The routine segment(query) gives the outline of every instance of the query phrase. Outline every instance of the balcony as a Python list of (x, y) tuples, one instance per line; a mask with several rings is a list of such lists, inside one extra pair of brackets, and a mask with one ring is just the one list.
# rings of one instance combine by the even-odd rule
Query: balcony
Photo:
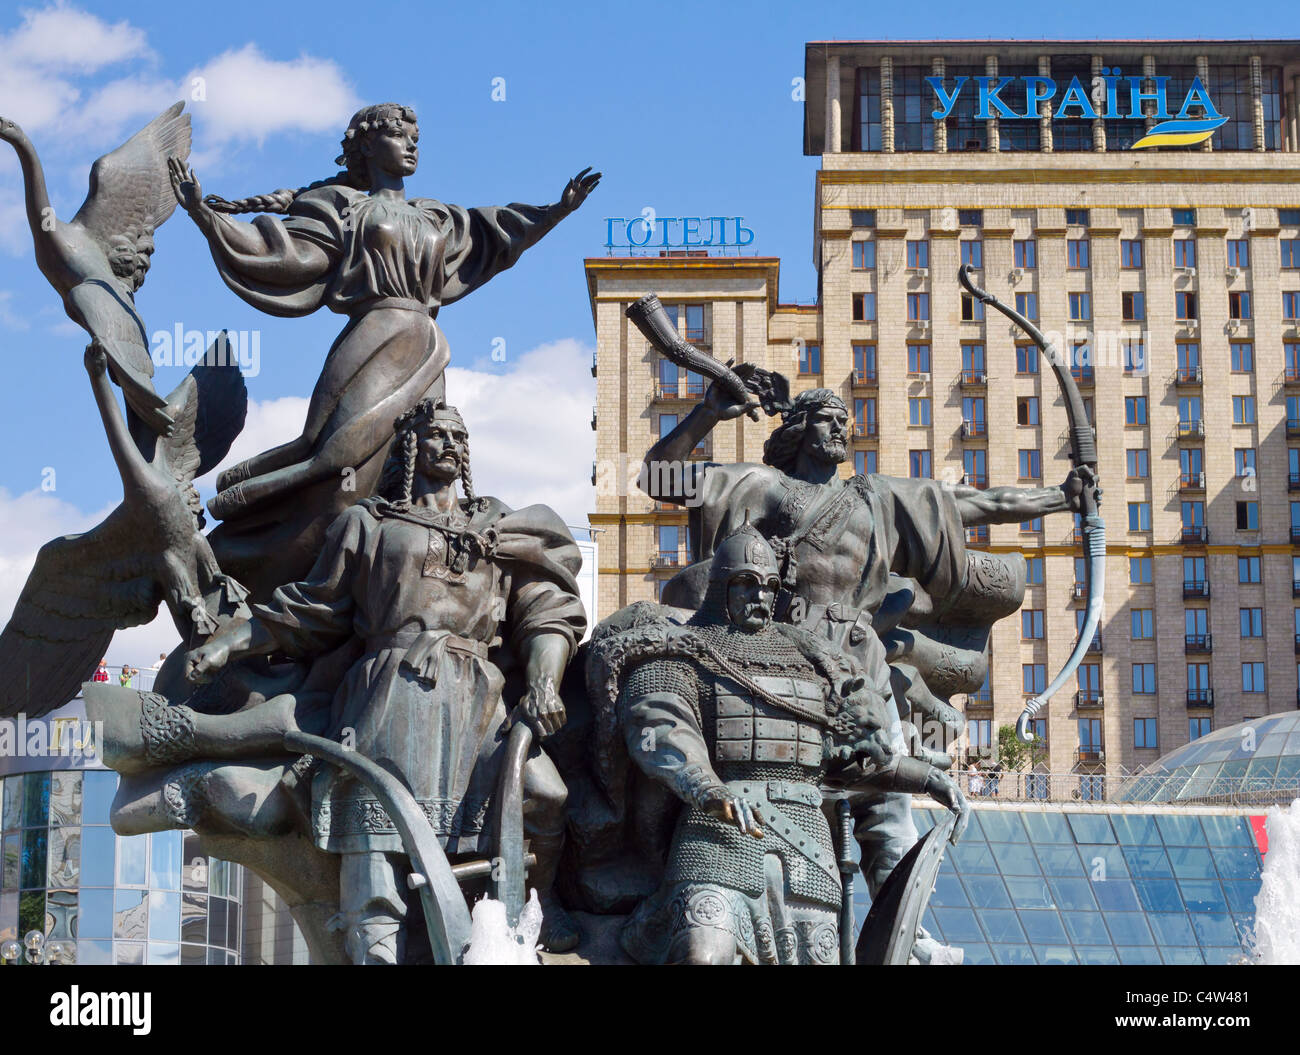
[[(1071, 429), (1067, 429), (1061, 433), (1058, 439), (1058, 444), (1062, 447), (1069, 447), (1073, 439)], [(1093, 424), (1091, 428), (1094, 440), (1096, 439), (1096, 428)]]
[(966, 537), (967, 544), (989, 544), (989, 527), (984, 525), (967, 528)]
[(987, 436), (987, 426), (985, 420), (963, 420), (961, 426), (961, 438), (965, 439), (982, 438)]
[(1288, 491), (1300, 491), (1300, 473), (1292, 472), (1288, 476)]
[(1100, 631), (1096, 631), (1086, 650), (1089, 653), (1098, 653), (1102, 652), (1102, 636)]
[(967, 694), (967, 708), (987, 708), (992, 706), (992, 696), (991, 689), (982, 689), (976, 692)]
[(1285, 367), (1283, 378), (1283, 385), (1300, 385), (1300, 366)]
[(1103, 697), (1099, 689), (1093, 689), (1075, 691), (1074, 700), (1076, 709), (1095, 709), (1103, 706)]
[(1184, 645), (1185, 654), (1207, 654), (1212, 652), (1212, 634), (1185, 634)]
[(712, 347), (711, 334), (707, 329), (687, 327), (684, 332), (684, 337), (687, 342), (702, 348)]
[(1208, 543), (1208, 528), (1204, 525), (1183, 525), (1180, 531), (1178, 542), (1184, 545), (1204, 545)]
[(597, 476), (597, 463), (593, 460), (590, 478), (591, 484), (594, 488), (596, 484)]
[(874, 387), (878, 383), (876, 370), (874, 368), (869, 370), (853, 370), (851, 384), (856, 387)]
[(1180, 474), (1178, 485), (1178, 492), (1202, 492), (1206, 490), (1205, 476), (1204, 472), (1185, 472)]
[(878, 434), (878, 423), (875, 421), (855, 421), (853, 424), (853, 434), (854, 438), (875, 438)]
[(1174, 436), (1178, 440), (1203, 439), (1205, 434), (1204, 422), (1200, 419), (1192, 419), (1178, 422), (1175, 428)]
[(1082, 745), (1076, 749), (1075, 754), (1076, 762), (1081, 763), (1101, 763), (1105, 761), (1105, 753), (1104, 748), (1098, 745)]
[(1071, 374), (1078, 385), (1083, 386), (1091, 386), (1095, 384), (1095, 374), (1093, 366), (1080, 366), (1076, 365), (1071, 367)]
[(1300, 545), (1300, 525), (1294, 524), (1290, 525), (1289, 534), (1291, 545)]
[(1207, 580), (1184, 580), (1182, 592), (1184, 599), (1199, 598), (1206, 598), (1210, 597), (1210, 585)]
[(694, 460), (707, 460), (712, 458), (712, 444), (711, 439), (705, 439), (689, 452), (688, 458)]
[(1286, 421), (1286, 434), (1290, 437), (1300, 436), (1300, 418), (1292, 418), (1288, 417)]
[(1083, 582), (1073, 582), (1070, 588), (1070, 599), (1073, 601), (1081, 601), (1087, 596), (1087, 584)]
[(593, 405), (591, 415), (590, 424), (592, 431), (597, 431), (597, 407)]
[(1190, 367), (1180, 367), (1174, 372), (1173, 383), (1178, 386), (1201, 385), (1203, 381), (1203, 374), (1200, 365)]
[(1214, 693), (1213, 689), (1188, 689), (1186, 695), (1186, 704), (1187, 708), (1212, 708), (1214, 705)]
[(660, 549), (652, 558), (652, 567), (658, 569), (683, 567), (689, 561), (683, 546), (677, 549)]
[(983, 370), (962, 370), (959, 377), (959, 385), (962, 387), (982, 387), (987, 385), (987, 373)]
[(989, 479), (987, 474), (983, 473), (964, 473), (962, 479), (962, 483), (967, 486), (982, 490), (987, 489), (989, 485)]
[(1295, 650), (1296, 654), (1300, 655), (1300, 634), (1295, 634)]
[(596, 378), (597, 374), (597, 353), (593, 351), (593, 355), (591, 367), (591, 376)]
[(1300, 597), (1300, 580), (1293, 580), (1293, 597)]
[(654, 400), (659, 401), (697, 401), (703, 397), (705, 389), (702, 380), (674, 381), (666, 381), (658, 378), (654, 385)]

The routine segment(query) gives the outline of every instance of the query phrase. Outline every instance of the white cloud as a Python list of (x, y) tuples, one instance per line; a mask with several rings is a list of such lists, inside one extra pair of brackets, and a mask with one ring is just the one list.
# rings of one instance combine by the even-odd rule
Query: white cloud
[(460, 409), (470, 433), (471, 464), (476, 491), (496, 496), (515, 509), (536, 502), (552, 506), (570, 526), (585, 526), (595, 498), (589, 475), (594, 446), (589, 421), (595, 393), (590, 371), (592, 349), (576, 339), (566, 339), (536, 348), (522, 355), (511, 372), (498, 374), (449, 366), (447, 373), (447, 399)]
[(111, 25), (95, 15), (60, 2), (39, 10), (22, 10), (22, 25), (0, 41), (0, 48), (7, 58), (30, 66), (87, 73), (130, 59), (146, 59), (152, 57), (144, 31), (123, 21)]
[(6, 290), (0, 290), (0, 325), (12, 330), (22, 331), (30, 328), (29, 321), (14, 312), (11, 307), (14, 295), (12, 291)]
[(113, 149), (182, 97), (175, 82), (137, 75), (114, 80), (95, 90), (82, 105), (66, 113), (59, 127), (64, 134), (76, 136), (80, 148), (100, 147)]
[(293, 439), (301, 434), (309, 403), (308, 398), (292, 396), (266, 401), (250, 400), (243, 430), (233, 443), (230, 451), (219, 467), (194, 482), (205, 499), (215, 493), (215, 480), (219, 470), (233, 465)]
[(190, 109), (202, 130), (202, 144), (206, 151), (216, 143), (262, 140), (269, 135), (292, 131), (342, 133), (350, 116), (361, 105), (341, 68), (331, 60), (305, 55), (285, 62), (268, 58), (251, 42), (238, 50), (229, 50), (188, 73), (182, 81), (185, 98), (192, 99), (200, 88), (204, 98), (191, 102)]

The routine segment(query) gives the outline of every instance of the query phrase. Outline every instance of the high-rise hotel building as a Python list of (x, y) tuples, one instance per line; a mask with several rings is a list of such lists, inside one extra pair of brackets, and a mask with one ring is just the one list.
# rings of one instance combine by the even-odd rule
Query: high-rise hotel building
[[(626, 227), (632, 245), (585, 261), (597, 341), (596, 510), (589, 518), (601, 537), (600, 610), (652, 597), (690, 557), (685, 511), (653, 504), (633, 483), (644, 452), (701, 398), (701, 380), (657, 356), (623, 314), (641, 293), (656, 291), (686, 337), (716, 356), (782, 371), (797, 389), (824, 386), (840, 392), (853, 414), (850, 471), (932, 477), (983, 486), (1059, 484), (1069, 470), (1066, 411), (1053, 373), (1018, 329), (963, 294), (956, 272), (970, 262), (983, 286), (1036, 321), (1070, 357), (1098, 437), (1108, 548), (1103, 625), (1073, 687), (1053, 698), (1046, 715), (1047, 771), (1107, 774), (1136, 769), (1208, 730), (1295, 707), (1300, 699), (1300, 239), (1300, 41), (819, 42), (806, 45), (804, 153), (822, 157), (815, 184), (813, 247), (820, 295), (812, 307), (780, 303), (778, 258), (723, 254), (701, 242), (744, 241), (739, 220)], [(1073, 646), (1085, 596), (1082, 555), (1070, 517), (971, 530), (970, 545), (1025, 555), (1030, 576), (1023, 610), (994, 629), (989, 685), (963, 702), (974, 747), (987, 742), (1063, 664)], [(717, 461), (758, 460), (775, 419), (722, 423), (696, 456)]]

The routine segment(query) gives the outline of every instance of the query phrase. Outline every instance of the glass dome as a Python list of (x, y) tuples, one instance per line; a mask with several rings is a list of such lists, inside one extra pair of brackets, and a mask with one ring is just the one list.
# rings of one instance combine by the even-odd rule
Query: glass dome
[(1136, 802), (1269, 804), (1274, 802), (1287, 803), (1300, 796), (1300, 710), (1267, 716), (1215, 731), (1169, 753), (1129, 780), (1120, 797), (1122, 801)]

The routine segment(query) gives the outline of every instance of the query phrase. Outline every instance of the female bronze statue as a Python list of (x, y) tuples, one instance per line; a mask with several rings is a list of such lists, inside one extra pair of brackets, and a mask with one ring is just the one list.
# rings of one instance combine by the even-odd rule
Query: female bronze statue
[[(466, 295), (515, 263), (521, 254), (582, 204), (601, 176), (586, 169), (569, 181), (558, 203), (466, 209), (431, 199), (406, 199), (404, 181), (417, 170), (419, 130), (413, 110), (393, 103), (362, 108), (348, 124), (338, 175), (298, 190), (285, 190), (232, 202), (202, 194), (196, 177), (178, 159), (170, 162), (174, 194), (206, 237), (223, 280), (248, 303), (279, 317), (306, 315), (324, 306), (349, 318), (331, 349), (313, 393), (301, 436), (223, 472), (209, 510), (225, 523), (214, 532), (213, 545), (222, 566), (262, 597), (275, 584), (300, 576), (309, 568), (332, 517), (377, 485), (392, 420), (424, 398), (441, 399), (450, 347), (435, 320), (440, 308)], [(282, 221), (265, 214), (247, 225), (225, 215), (243, 212), (283, 213)], [(267, 554), (276, 553), (274, 581), (263, 579)]]

